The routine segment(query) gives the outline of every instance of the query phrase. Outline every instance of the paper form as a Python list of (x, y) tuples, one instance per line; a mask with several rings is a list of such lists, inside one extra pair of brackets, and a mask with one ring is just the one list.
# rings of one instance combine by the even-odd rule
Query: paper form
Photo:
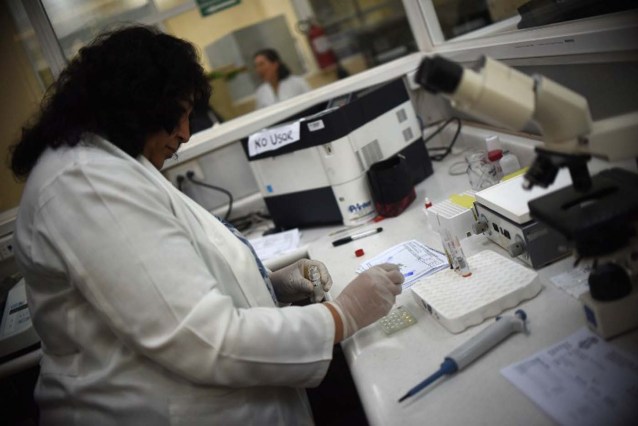
[(370, 267), (384, 263), (391, 263), (398, 264), (401, 272), (404, 276), (404, 283), (401, 285), (404, 290), (410, 287), (413, 283), (419, 279), (449, 267), (447, 257), (443, 254), (424, 245), (418, 241), (414, 240), (410, 240), (399, 244), (389, 249), (369, 260), (364, 262), (357, 268), (356, 272), (360, 273), (370, 268)]
[(300, 238), (300, 231), (296, 228), (287, 231), (269, 235), (267, 236), (250, 239), (248, 239), (258, 256), (263, 261), (285, 254), (290, 251), (295, 249), (299, 246)]
[(550, 280), (559, 288), (566, 292), (574, 298), (578, 299), (580, 295), (589, 291), (588, 279), (591, 269), (589, 266), (579, 265), (579, 266), (551, 277)]
[(501, 373), (513, 384), (557, 422), (563, 425), (616, 425), (635, 424), (638, 417), (638, 358), (614, 347), (588, 329), (583, 328), (563, 341), (520, 362), (502, 369)]

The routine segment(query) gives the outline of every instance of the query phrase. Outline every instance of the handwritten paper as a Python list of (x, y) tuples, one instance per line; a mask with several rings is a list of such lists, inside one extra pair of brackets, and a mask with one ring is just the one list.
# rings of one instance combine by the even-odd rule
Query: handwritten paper
[(635, 424), (638, 412), (638, 358), (621, 351), (584, 327), (563, 341), (524, 360), (500, 370), (506, 378), (557, 422), (563, 425), (614, 425)]
[(265, 152), (276, 150), (282, 147), (296, 142), (300, 140), (300, 122), (298, 121), (287, 125), (274, 128), (266, 129), (260, 132), (255, 133), (249, 136), (248, 142), (249, 156), (252, 157)]
[(373, 266), (385, 263), (393, 263), (398, 265), (405, 280), (402, 286), (404, 290), (408, 288), (416, 281), (424, 277), (449, 267), (447, 258), (444, 254), (430, 248), (415, 240), (411, 240), (399, 244), (387, 250), (373, 258), (361, 264), (356, 270), (359, 274)]

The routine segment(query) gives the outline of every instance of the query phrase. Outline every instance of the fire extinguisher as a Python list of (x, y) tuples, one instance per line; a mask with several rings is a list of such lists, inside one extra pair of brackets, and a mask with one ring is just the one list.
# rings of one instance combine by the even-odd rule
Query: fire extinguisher
[(324, 29), (312, 20), (302, 20), (297, 25), (299, 31), (305, 34), (311, 47), (312, 51), (321, 70), (337, 63), (337, 58), (325, 33)]

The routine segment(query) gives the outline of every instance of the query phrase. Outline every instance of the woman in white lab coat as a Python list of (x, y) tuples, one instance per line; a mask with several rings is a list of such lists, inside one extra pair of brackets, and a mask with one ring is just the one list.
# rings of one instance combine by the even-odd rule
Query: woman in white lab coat
[(268, 48), (256, 52), (253, 56), (255, 69), (257, 73), (263, 81), (256, 91), (256, 108), (262, 108), (310, 91), (310, 88), (304, 78), (298, 76), (292, 75), (288, 67), (281, 59), (277, 51), (273, 49)]
[(25, 277), (33, 323), (42, 341), (43, 356), (36, 394), (42, 424), (80, 425), (259, 424), (311, 424), (312, 418), (303, 388), (319, 385), (327, 370), (334, 344), (388, 312), (403, 278), (394, 264), (375, 268), (355, 278), (334, 301), (301, 306), (281, 306), (312, 294), (312, 287), (304, 273), (309, 263), (319, 266), (324, 290), (331, 286), (330, 276), (321, 262), (305, 260), (274, 272), (266, 271), (243, 238), (174, 188), (158, 171), (190, 136), (188, 117), (194, 106), (207, 102), (210, 90), (191, 44), (145, 27), (130, 27), (102, 36), (79, 53), (56, 82), (36, 120), (24, 129), (21, 140), (13, 147), (11, 167), (17, 177), (28, 177), (20, 204), (15, 233), (16, 259)]

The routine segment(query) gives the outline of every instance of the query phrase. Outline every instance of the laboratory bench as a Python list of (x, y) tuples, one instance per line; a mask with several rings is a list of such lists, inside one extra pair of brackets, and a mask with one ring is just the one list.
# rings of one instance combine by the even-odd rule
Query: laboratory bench
[[(438, 369), (445, 356), (492, 323), (495, 319), (488, 319), (457, 334), (452, 334), (436, 321), (413, 296), (409, 288), (397, 297), (396, 305), (406, 307), (416, 318), (416, 324), (389, 336), (384, 334), (379, 324), (372, 324), (340, 344), (369, 423), (373, 425), (404, 424), (515, 424), (523, 421), (527, 424), (554, 424), (553, 420), (505, 378), (500, 370), (558, 342), (585, 326), (582, 303), (550, 283), (549, 278), (572, 268), (574, 258), (566, 258), (538, 271), (543, 290), (536, 296), (505, 312), (510, 315), (518, 308), (527, 312), (528, 334), (516, 333), (460, 372), (444, 378), (402, 403), (397, 400), (414, 386)], [(356, 275), (355, 269), (363, 262), (397, 244), (410, 240), (416, 240), (437, 250), (442, 250), (440, 235), (431, 229), (423, 207), (426, 196), (435, 204), (445, 200), (452, 194), (469, 190), (469, 182), (466, 174), (452, 176), (449, 172), (451, 166), (464, 161), (463, 152), (456, 150), (443, 161), (433, 163), (434, 173), (415, 187), (416, 199), (400, 216), (357, 227), (355, 233), (382, 226), (382, 232), (336, 247), (331, 242), (347, 234), (341, 226), (326, 226), (302, 230), (300, 246), (290, 254), (263, 263), (273, 270), (304, 257), (320, 260), (326, 264), (334, 280), (328, 297), (335, 298)], [(0, 366), (0, 375), (5, 376), (37, 365), (42, 353), (38, 350)], [(466, 256), (489, 249), (508, 257), (506, 252), (480, 234), (461, 241)], [(638, 354), (638, 330), (610, 340), (613, 345), (632, 354)], [(356, 249), (363, 249), (365, 256), (355, 257)]]
[[(528, 334), (516, 333), (464, 369), (451, 376), (447, 376), (400, 404), (397, 399), (438, 369), (446, 355), (493, 322), (493, 318), (453, 335), (434, 319), (407, 289), (397, 297), (396, 304), (406, 308), (418, 319), (416, 324), (390, 335), (385, 335), (379, 324), (372, 324), (341, 343), (348, 364), (369, 422), (373, 425), (411, 424), (554, 424), (553, 420), (539, 408), (500, 373), (501, 369), (526, 358), (561, 341), (586, 325), (581, 302), (555, 286), (549, 279), (559, 273), (573, 268), (574, 259), (569, 257), (537, 271), (543, 288), (538, 295), (502, 313), (508, 315), (521, 308), (527, 313)], [(416, 186), (417, 199), (398, 217), (385, 219), (368, 227), (384, 227), (382, 232), (336, 247), (330, 243), (336, 238), (326, 234), (308, 245), (309, 258), (321, 260), (327, 265), (334, 283), (329, 295), (334, 299), (356, 275), (355, 269), (364, 261), (399, 243), (414, 239), (437, 250), (443, 250), (440, 238), (429, 226), (427, 217), (423, 210), (423, 202), (426, 196), (435, 204), (451, 195), (470, 189), (466, 175), (450, 176), (447, 168), (464, 157), (456, 155), (434, 164), (434, 174)], [(462, 246), (467, 256), (489, 249), (510, 258), (506, 252), (480, 234), (462, 240)], [(638, 354), (638, 330), (610, 340), (613, 345), (632, 354)], [(364, 257), (354, 256), (357, 249), (364, 249)]]

